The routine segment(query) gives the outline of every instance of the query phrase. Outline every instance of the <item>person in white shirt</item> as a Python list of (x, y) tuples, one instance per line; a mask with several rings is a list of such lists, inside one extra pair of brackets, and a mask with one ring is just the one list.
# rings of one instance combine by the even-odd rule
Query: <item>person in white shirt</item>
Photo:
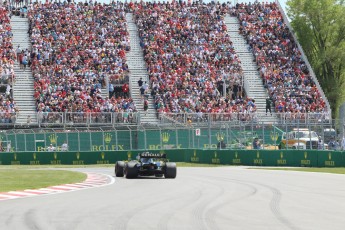
[(66, 141), (62, 144), (61, 149), (61, 151), (68, 151), (68, 146), (66, 142)]
[(55, 148), (51, 143), (49, 147), (48, 145), (47, 151), (49, 151), (50, 152), (55, 150)]
[(344, 136), (341, 141), (341, 149), (344, 150), (345, 150), (345, 136)]

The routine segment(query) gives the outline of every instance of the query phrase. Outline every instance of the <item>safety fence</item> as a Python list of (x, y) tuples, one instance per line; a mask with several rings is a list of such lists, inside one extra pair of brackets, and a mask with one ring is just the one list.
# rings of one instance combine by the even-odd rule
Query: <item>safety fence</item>
[[(277, 151), (255, 150), (213, 150), (191, 149), (182, 149), (178, 150), (168, 150), (150, 151), (154, 152), (166, 153), (169, 161), (174, 162), (186, 162), (214, 164), (233, 165), (262, 166), (284, 166), (307, 167), (345, 167), (345, 152), (337, 151), (321, 151), (283, 150)], [(122, 160), (133, 160), (142, 151), (107, 151), (85, 152), (72, 152), (14, 152), (0, 153), (0, 165), (57, 165), (64, 164), (73, 165), (96, 164), (113, 164), (117, 161)]]
[(100, 127), (89, 128), (85, 127), (60, 129), (26, 129), (18, 130), (14, 129), (0, 132), (0, 152), (32, 152), (36, 151), (40, 152), (53, 151), (77, 151), (81, 152), (94, 151), (137, 150), (157, 150), (180, 149), (236, 149), (240, 150), (257, 149), (272, 150), (287, 149), (340, 150), (342, 141), (344, 132), (344, 126), (338, 126), (334, 123), (328, 124), (311, 123), (307, 125), (303, 124), (280, 124), (250, 123), (241, 123), (221, 122), (206, 126), (166, 126), (162, 125), (158, 126), (138, 126)]

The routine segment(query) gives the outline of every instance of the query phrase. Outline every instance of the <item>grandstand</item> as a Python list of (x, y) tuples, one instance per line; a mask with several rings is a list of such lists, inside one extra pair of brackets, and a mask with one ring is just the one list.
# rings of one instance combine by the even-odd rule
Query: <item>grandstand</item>
[[(15, 106), (10, 106), (12, 98), (8, 97), (8, 106), (3, 105), (3, 111), (9, 119), (4, 119), (4, 127), (81, 126), (106, 126), (140, 124), (176, 124), (184, 126), (208, 124), (209, 121), (218, 122), (230, 122), (281, 123), (291, 121), (307, 122), (311, 118), (321, 122), (329, 121), (331, 114), (330, 106), (301, 48), (293, 34), (279, 3), (230, 4), (175, 1), (162, 3), (139, 2), (102, 4), (95, 4), (50, 2), (32, 4), (22, 16), (11, 16), (10, 27), (6, 21), (1, 22), (4, 28), (10, 28), (13, 34), (8, 41), (12, 42), (12, 50), (7, 52), (15, 54), (18, 44), (22, 51), (21, 64), (13, 57), (13, 79), (11, 84)], [(273, 102), (273, 115), (266, 115), (265, 102), (268, 96)], [(148, 83), (142, 97), (137, 81), (141, 78)], [(148, 100), (148, 112), (144, 111), (144, 99)], [(109, 95), (110, 85), (119, 90)], [(6, 70), (8, 63), (2, 59), (2, 68)], [(23, 58), (28, 60), (24, 70)], [(271, 28), (281, 28), (274, 32)], [(5, 49), (7, 44), (1, 44)], [(12, 12), (6, 12), (7, 16)]]

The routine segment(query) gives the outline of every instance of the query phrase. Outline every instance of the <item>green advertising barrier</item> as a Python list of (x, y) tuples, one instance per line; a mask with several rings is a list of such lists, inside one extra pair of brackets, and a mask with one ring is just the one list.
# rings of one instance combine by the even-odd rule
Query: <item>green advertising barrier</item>
[(322, 151), (318, 152), (318, 166), (321, 167), (344, 167), (345, 165), (344, 158), (345, 160), (345, 152), (335, 151)]
[[(261, 166), (283, 166), (306, 167), (345, 167), (345, 152), (336, 151), (288, 150), (271, 151), (265, 150), (215, 150), (193, 149), (175, 149), (173, 150), (150, 150), (150, 152), (157, 153), (166, 153), (169, 161), (174, 162), (185, 162), (213, 164), (234, 165)], [(122, 160), (128, 160), (135, 159), (138, 154), (143, 151), (105, 151), (55, 152), (44, 152), (40, 151), (34, 152), (4, 152), (0, 153), (0, 165), (17, 165), (21, 164), (26, 165), (51, 165), (68, 164), (72, 165), (101, 164), (113, 164), (117, 161)]]

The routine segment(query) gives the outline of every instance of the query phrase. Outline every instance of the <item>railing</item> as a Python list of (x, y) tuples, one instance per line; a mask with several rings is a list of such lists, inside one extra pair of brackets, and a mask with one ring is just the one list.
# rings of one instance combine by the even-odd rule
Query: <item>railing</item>
[[(228, 113), (203, 113), (166, 113), (162, 114), (161, 122), (164, 123), (164, 122), (171, 123), (173, 119), (176, 123), (188, 125), (196, 125), (209, 124), (227, 122), (257, 123), (261, 121), (263, 117), (267, 117), (266, 113), (259, 113), (255, 112), (249, 113), (238, 112)], [(331, 123), (331, 113), (277, 113), (278, 124), (283, 124), (287, 123), (291, 124), (296, 123), (302, 124), (315, 123), (325, 123), (323, 124)]]
[(80, 112), (39, 112), (37, 115), (38, 126), (66, 126), (64, 125), (73, 126), (96, 126), (122, 124), (138, 124), (140, 120), (140, 113), (136, 112), (122, 112), (118, 113), (110, 112), (94, 112), (90, 113)]

